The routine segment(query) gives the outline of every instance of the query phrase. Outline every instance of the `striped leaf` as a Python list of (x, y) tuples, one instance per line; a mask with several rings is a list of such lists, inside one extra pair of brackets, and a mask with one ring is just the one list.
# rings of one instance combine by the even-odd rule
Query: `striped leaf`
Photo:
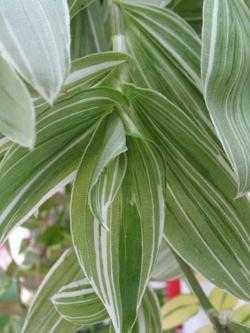
[(166, 197), (167, 213), (166, 234), (169, 242), (182, 257), (220, 288), (228, 291), (243, 299), (250, 300), (249, 269), (250, 262), (249, 251), (249, 240), (250, 228), (248, 217), (250, 208), (249, 203), (245, 198), (234, 200), (234, 193), (237, 186), (230, 169), (214, 143), (214, 137), (210, 136), (210, 141), (202, 135), (199, 128), (188, 114), (172, 103), (162, 95), (149, 89), (142, 89), (132, 86), (128, 86), (124, 90), (134, 109), (134, 118), (146, 128), (153, 139), (165, 152), (167, 167), (167, 193)]
[(57, 311), (63, 319), (81, 327), (94, 325), (108, 319), (108, 316), (105, 308), (97, 296), (94, 292), (87, 279), (85, 278), (79, 280), (74, 280), (68, 284), (64, 285), (51, 299)]
[(73, 59), (80, 58), (89, 54), (102, 52), (110, 50), (110, 46), (107, 40), (104, 28), (104, 15), (102, 6), (100, 1), (95, 1), (73, 18), (71, 22), (71, 54)]
[(250, 76), (249, 55), (249, 22), (250, 12), (243, 0), (206, 0), (204, 3), (202, 45), (202, 76), (205, 99), (219, 138), (237, 176), (238, 186), (238, 195), (241, 196), (250, 190), (250, 141), (248, 133), (250, 129), (249, 104), (250, 95), (249, 92)]
[(19, 1), (2, 1), (0, 8), (0, 50), (2, 54), (14, 67), (23, 78), (29, 83), (48, 101), (52, 102), (58, 94), (65, 79), (69, 71), (70, 63), (70, 40), (69, 17), (68, 6), (66, 0), (45, 0), (41, 1), (37, 0), (21, 0)]
[(34, 109), (31, 98), (24, 84), (14, 71), (2, 57), (0, 57), (0, 98), (1, 102), (0, 107), (0, 132), (15, 142), (26, 147), (32, 148), (35, 140), (35, 116)]
[(72, 18), (76, 15), (81, 11), (90, 5), (94, 0), (69, 0), (68, 3), (69, 3), (70, 13), (71, 18)]
[(100, 53), (92, 54), (88, 56), (74, 60), (72, 63), (71, 68), (72, 72), (67, 79), (65, 83), (65, 90), (70, 92), (71, 88), (75, 89), (78, 85), (80, 88), (98, 85), (106, 83), (109, 77), (122, 65), (128, 60), (128, 56), (126, 54), (113, 52), (104, 52)]
[[(75, 181), (72, 195), (71, 208), (71, 227), (74, 244), (80, 264), (94, 289), (102, 300), (110, 316), (116, 332), (125, 331), (130, 331), (135, 322), (138, 310), (156, 258), (161, 239), (164, 222), (164, 204), (161, 189), (161, 176), (160, 172), (161, 162), (157, 152), (153, 146), (142, 142), (138, 139), (127, 139), (128, 152), (113, 158), (123, 150), (117, 150), (118, 146), (124, 147), (125, 134), (118, 139), (115, 133), (115, 127), (111, 126), (109, 120), (108, 125), (100, 128), (84, 156)], [(102, 174), (98, 171), (102, 165), (108, 165)], [(114, 159), (110, 164), (105, 163)]]
[(182, 274), (181, 270), (178, 263), (175, 258), (169, 246), (165, 235), (164, 235), (160, 248), (158, 255), (151, 278), (152, 280), (157, 281), (164, 281), (176, 278), (181, 276)]
[(10, 139), (9, 141), (6, 137), (0, 135), (0, 161), (2, 160), (7, 152), (8, 148), (9, 149), (11, 145)]
[(68, 95), (66, 93), (51, 109), (43, 105), (38, 108), (37, 137), (37, 143), (34, 150), (28, 151), (15, 145), (9, 150), (7, 155), (2, 162), (0, 166), (0, 238), (2, 242), (14, 226), (23, 222), (36, 211), (39, 206), (62, 186), (72, 180), (83, 153), (99, 120), (112, 111), (114, 106), (120, 103), (126, 103), (126, 101), (120, 93), (108, 88), (94, 88), (89, 90), (72, 92)]
[(129, 51), (134, 59), (134, 65), (131, 69), (131, 78), (140, 86), (146, 86), (157, 90), (184, 104), (192, 92), (192, 83), (201, 91), (200, 66), (200, 40), (194, 31), (183, 19), (178, 16), (171, 10), (132, 4), (132, 2), (122, 2), (120, 5), (123, 13), (125, 24), (125, 35)]
[(80, 269), (74, 253), (72, 250), (67, 250), (54, 265), (50, 270), (40, 286), (27, 314), (24, 325), (22, 329), (22, 333), (32, 333), (36, 332), (47, 333), (72, 333), (76, 332), (78, 325), (69, 324), (68, 322), (61, 317), (54, 307), (51, 301), (51, 297), (65, 285), (70, 282), (79, 279), (83, 279), (84, 275)]

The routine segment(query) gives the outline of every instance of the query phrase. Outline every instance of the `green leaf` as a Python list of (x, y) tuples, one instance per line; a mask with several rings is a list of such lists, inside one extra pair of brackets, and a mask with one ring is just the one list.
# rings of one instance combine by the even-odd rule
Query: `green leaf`
[(112, 111), (114, 106), (120, 103), (127, 103), (122, 94), (114, 90), (106, 88), (94, 88), (83, 91), (72, 91), (68, 94), (64, 94), (58, 102), (51, 108), (45, 105), (41, 105), (38, 109), (39, 116), (37, 126), (37, 143), (34, 150), (28, 151), (14, 145), (8, 152), (0, 166), (0, 185), (1, 189), (0, 198), (0, 240), (3, 241), (14, 226), (22, 223), (36, 211), (38, 207), (57, 191), (61, 187), (73, 179), (82, 155), (99, 120), (104, 117)]
[(197, 333), (216, 333), (213, 328), (213, 326), (209, 325), (207, 325), (201, 328), (194, 332)]
[(94, 0), (69, 0), (69, 4), (70, 12), (71, 19), (81, 11), (90, 5)]
[(156, 263), (155, 264), (151, 279), (157, 281), (164, 281), (176, 278), (181, 276), (182, 274), (181, 270), (178, 263), (175, 258), (167, 242), (167, 240), (165, 236), (165, 234), (160, 247), (160, 248)]
[(211, 293), (210, 292), (209, 298), (212, 304), (216, 309), (219, 312), (226, 310), (230, 310), (234, 308), (236, 305), (238, 301), (233, 295), (231, 295), (224, 291), (218, 288), (214, 288)]
[(22, 0), (13, 2), (5, 1), (1, 3), (0, 12), (0, 23), (1, 27), (0, 36), (0, 49), (2, 54), (14, 67), (25, 80), (29, 83), (47, 100), (51, 103), (58, 94), (65, 79), (69, 71), (70, 63), (70, 41), (69, 14), (66, 0), (62, 0), (26, 1)]
[(100, 53), (92, 54), (88, 56), (74, 60), (71, 66), (72, 72), (67, 79), (65, 83), (66, 87), (65, 86), (66, 91), (70, 91), (73, 86), (75, 90), (77, 86), (84, 87), (88, 87), (103, 84), (112, 73), (117, 70), (117, 68), (127, 62), (128, 58), (127, 54), (112, 52), (104, 52)]
[(18, 143), (23, 146), (31, 148), (34, 146), (35, 138), (35, 113), (31, 98), (24, 84), (15, 72), (1, 56), (0, 59), (0, 73), (1, 77), (0, 84), (0, 98), (1, 102), (0, 107), (0, 132), (13, 141)]
[(70, 333), (71, 332), (75, 332), (78, 325), (74, 326), (72, 323), (68, 324), (58, 313), (51, 302), (51, 297), (60, 290), (63, 286), (72, 281), (84, 278), (84, 276), (80, 269), (74, 253), (72, 250), (67, 250), (54, 265), (50, 270), (40, 286), (36, 295), (28, 311), (22, 331), (24, 333), (32, 333), (36, 332), (47, 333), (60, 333), (64, 331), (59, 328), (65, 327), (65, 332)]
[(205, 99), (211, 116), (219, 138), (237, 176), (238, 186), (238, 196), (241, 196), (250, 190), (250, 140), (248, 134), (250, 129), (249, 104), (250, 95), (249, 94), (250, 75), (249, 64), (249, 49), (248, 45), (249, 39), (249, 10), (243, 0), (204, 0), (202, 46), (202, 75)]
[[(161, 192), (161, 161), (157, 151), (153, 146), (136, 139), (127, 139), (128, 153), (119, 155), (114, 160), (115, 156), (123, 151), (117, 147), (124, 147), (125, 134), (120, 130), (120, 139), (115, 134), (116, 128), (109, 119), (97, 132), (83, 158), (73, 189), (71, 205), (71, 227), (74, 244), (80, 264), (94, 289), (102, 300), (117, 332), (130, 330), (135, 322), (138, 310), (155, 261), (161, 240), (164, 223), (164, 207), (163, 196)], [(107, 166), (101, 175), (99, 170), (103, 170)], [(98, 223), (101, 216), (102, 224)]]
[(230, 319), (233, 323), (238, 324), (249, 329), (250, 329), (250, 306), (248, 303), (237, 308), (233, 313)]
[(102, 6), (100, 1), (94, 1), (91, 5), (86, 8), (73, 18), (71, 25), (71, 53), (73, 59), (79, 58), (87, 55), (91, 53), (102, 52), (110, 50), (110, 48), (104, 28), (104, 15)]
[(88, 280), (86, 278), (79, 280), (74, 280), (68, 284), (64, 285), (51, 299), (56, 309), (61, 316), (61, 317), (70, 322), (80, 326), (89, 326), (94, 325), (103, 321), (109, 318), (105, 309), (98, 297), (94, 292)]
[(163, 324), (163, 329), (166, 330), (176, 327), (182, 324), (187, 320), (198, 313), (200, 306), (199, 307), (199, 302), (196, 296), (191, 294), (189, 294), (183, 295), (185, 294), (178, 296), (173, 299), (169, 301), (162, 307), (161, 311), (163, 319), (162, 318)]
[(131, 114), (135, 119), (136, 124), (142, 123), (142, 127), (148, 130), (149, 135), (165, 154), (167, 166), (166, 221), (166, 234), (169, 242), (181, 257), (219, 287), (226, 290), (240, 298), (250, 300), (249, 270), (250, 258), (248, 254), (250, 226), (248, 219), (250, 207), (247, 199), (234, 200), (234, 194), (237, 185), (229, 168), (219, 148), (217, 150), (214, 136), (205, 136), (189, 114), (172, 103), (162, 95), (152, 90), (137, 88), (130, 85), (123, 89), (133, 108)]

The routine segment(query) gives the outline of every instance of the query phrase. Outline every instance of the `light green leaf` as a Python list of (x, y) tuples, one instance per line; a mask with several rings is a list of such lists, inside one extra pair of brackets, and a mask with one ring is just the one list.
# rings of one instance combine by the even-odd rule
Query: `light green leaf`
[[(161, 161), (157, 151), (154, 147), (137, 139), (127, 139), (128, 153), (120, 155), (108, 165), (96, 183), (95, 194), (93, 198), (92, 184), (98, 174), (99, 165), (105, 165), (102, 152), (104, 152), (106, 162), (112, 159), (123, 150), (117, 151), (117, 147), (123, 146), (124, 138), (116, 139), (116, 135), (111, 135), (111, 130), (115, 133), (115, 127), (110, 128), (110, 120), (100, 128), (84, 156), (73, 189), (71, 205), (71, 227), (75, 249), (80, 263), (91, 284), (103, 302), (110, 316), (116, 331), (129, 331), (134, 325), (139, 307), (154, 264), (161, 240), (164, 221), (164, 203), (161, 191), (162, 183), (160, 171)], [(99, 213), (94, 212), (97, 217), (101, 215), (103, 227), (90, 211), (89, 202), (99, 208)], [(108, 144), (108, 137), (112, 141)]]
[(99, 120), (108, 114), (113, 111), (113, 107), (118, 104), (127, 103), (122, 94), (114, 90), (106, 88), (94, 88), (83, 91), (72, 91), (68, 94), (63, 95), (59, 101), (52, 108), (42, 105), (38, 108), (39, 115), (37, 125), (37, 143), (34, 150), (28, 151), (14, 145), (9, 151), (0, 165), (0, 238), (2, 242), (14, 226), (22, 223), (36, 211), (38, 207), (57, 191), (61, 187), (73, 179), (82, 155)]
[(0, 55), (0, 98), (1, 102), (0, 107), (0, 132), (15, 142), (26, 147), (32, 148), (35, 141), (35, 113), (31, 98), (24, 84), (18, 76), (5, 60)]
[(236, 305), (238, 301), (233, 295), (231, 295), (224, 291), (218, 288), (214, 288), (211, 293), (210, 292), (209, 298), (212, 304), (216, 309), (219, 312), (226, 310), (232, 310)]
[[(164, 7), (170, 2), (172, 1), (170, 0), (135, 0), (134, 2), (133, 0), (134, 3), (138, 3), (146, 5), (156, 6), (160, 7)], [(131, 2), (132, 4), (132, 0)]]
[(205, 99), (211, 116), (219, 138), (237, 176), (238, 186), (238, 195), (241, 196), (250, 190), (250, 145), (249, 132), (250, 128), (249, 105), (250, 96), (249, 91), (250, 77), (249, 54), (249, 18), (250, 12), (243, 0), (204, 0), (203, 20), (202, 49), (202, 75)]
[[(30, 307), (21, 333), (32, 333), (36, 332), (45, 333), (60, 333), (65, 332), (70, 333), (76, 332), (78, 325), (75, 327), (72, 323), (68, 324), (67, 321), (60, 317), (60, 316), (54, 307), (51, 301), (51, 297), (57, 292), (66, 284), (74, 280), (84, 278), (84, 276), (80, 269), (74, 253), (72, 250), (67, 250), (54, 265), (50, 270), (40, 286), (36, 295)], [(63, 326), (65, 330), (61, 330)]]
[(183, 295), (185, 294), (178, 296), (173, 299), (169, 301), (162, 307), (161, 312), (162, 313), (163, 329), (166, 330), (176, 327), (182, 324), (187, 320), (193, 316), (198, 313), (200, 307), (199, 302), (196, 296), (191, 294), (189, 294)]
[(64, 285), (51, 299), (56, 309), (61, 316), (64, 319), (82, 327), (94, 325), (103, 321), (109, 318), (105, 309), (105, 308), (97, 296), (94, 292), (88, 280), (85, 278), (80, 280), (73, 280), (68, 284)]
[(19, 1), (5, 1), (1, 3), (0, 12), (0, 50), (2, 54), (14, 67), (25, 80), (29, 83), (48, 101), (52, 102), (58, 94), (65, 79), (69, 71), (70, 63), (70, 40), (69, 17), (68, 6), (66, 0), (45, 0), (41, 1), (37, 0), (31, 1), (21, 0)]
[(216, 333), (213, 328), (213, 326), (209, 325), (207, 325), (201, 328), (194, 332), (197, 333)]
[(164, 235), (160, 248), (156, 263), (155, 264), (151, 279), (157, 281), (164, 281), (178, 277), (180, 277), (182, 274), (181, 270), (178, 263), (175, 258), (167, 242), (167, 240), (165, 236)]
[(72, 19), (75, 15), (76, 15), (81, 11), (90, 5), (94, 0), (69, 0), (70, 15)]
[(233, 313), (231, 317), (231, 321), (244, 327), (248, 328), (249, 331), (250, 327), (250, 306), (249, 304), (245, 304), (236, 309)]
[(250, 264), (249, 249), (249, 241), (250, 227), (248, 217), (250, 213), (250, 208), (248, 200), (244, 198), (234, 201), (234, 193), (237, 185), (227, 164), (220, 150), (216, 148), (216, 139), (212, 136), (204, 136), (190, 115), (172, 103), (162, 95), (149, 89), (141, 89), (130, 85), (123, 89), (134, 110), (130, 112), (138, 124), (142, 123), (149, 133), (151, 138), (158, 144), (165, 153), (167, 167), (166, 222), (166, 234), (171, 246), (190, 264), (220, 288), (227, 290), (240, 298), (250, 300), (249, 269)]
[(71, 67), (72, 72), (67, 79), (65, 83), (66, 87), (65, 88), (68, 92), (73, 86), (74, 90), (78, 85), (82, 88), (82, 87), (86, 87), (98, 85), (106, 81), (109, 76), (120, 66), (127, 62), (128, 58), (127, 54), (112, 52), (105, 52), (101, 53), (92, 54), (88, 56), (74, 60)]

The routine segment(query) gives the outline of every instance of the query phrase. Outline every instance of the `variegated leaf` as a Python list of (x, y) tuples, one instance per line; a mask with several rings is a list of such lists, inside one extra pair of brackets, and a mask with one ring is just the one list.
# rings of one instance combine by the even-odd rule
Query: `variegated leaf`
[(166, 204), (167, 208), (166, 219), (166, 235), (171, 245), (183, 258), (220, 288), (225, 289), (243, 299), (250, 300), (249, 269), (250, 262), (249, 251), (249, 241), (250, 227), (248, 219), (250, 208), (248, 200), (244, 198), (234, 201), (234, 193), (237, 185), (233, 177), (232, 173), (219, 149), (215, 149), (215, 140), (212, 135), (209, 140), (201, 134), (200, 129), (186, 112), (172, 103), (162, 95), (149, 89), (142, 89), (129, 85), (124, 88), (125, 93), (130, 100), (133, 110), (132, 116), (147, 129), (151, 137), (165, 152), (167, 167), (167, 187)]
[(94, 0), (69, 0), (68, 3), (69, 1), (70, 15), (72, 19), (75, 15), (76, 15), (81, 11), (90, 5)]
[(0, 101), (1, 99), (0, 108), (0, 132), (13, 141), (26, 147), (32, 148), (35, 141), (35, 113), (31, 98), (25, 85), (15, 72), (4, 59), (0, 55)]
[(52, 102), (58, 94), (65, 79), (69, 71), (70, 63), (70, 39), (69, 16), (67, 0), (42, 0), (21, 0), (19, 1), (2, 1), (0, 8), (0, 23), (1, 27), (0, 34), (0, 50), (2, 54), (13, 66), (25, 80), (29, 83), (48, 101)]
[(92, 88), (94, 89), (72, 91), (68, 94), (64, 94), (55, 106), (51, 108), (45, 105), (41, 105), (38, 109), (39, 114), (37, 125), (37, 143), (34, 150), (28, 151), (14, 145), (9, 151), (0, 165), (0, 185), (1, 189), (0, 198), (0, 238), (2, 242), (13, 227), (23, 222), (34, 213), (41, 204), (66, 183), (72, 181), (82, 155), (100, 119), (112, 112), (115, 105), (127, 102), (121, 94), (114, 90), (106, 88)]
[[(115, 131), (116, 127), (110, 127), (109, 121), (104, 128), (100, 128), (84, 156), (74, 185), (71, 206), (71, 227), (74, 244), (80, 263), (91, 284), (103, 302), (110, 316), (116, 331), (129, 331), (134, 325), (139, 307), (155, 261), (161, 240), (164, 221), (164, 205), (163, 196), (161, 191), (162, 183), (160, 171), (161, 161), (154, 147), (135, 138), (127, 140), (128, 152), (119, 156), (107, 166), (107, 162), (113, 159), (117, 153), (117, 147), (124, 146), (125, 133), (123, 138), (116, 139)], [(102, 174), (97, 170), (102, 170), (106, 164), (106, 170)], [(133, 257), (129, 254), (133, 252)]]
[(82, 327), (87, 326), (91, 326), (101, 322), (109, 318), (105, 309), (105, 308), (93, 290), (89, 282), (86, 278), (82, 278), (84, 279), (78, 280), (74, 279), (69, 283), (63, 286), (51, 299), (57, 311), (61, 316), (65, 320)]
[(36, 332), (45, 333), (60, 333), (64, 332), (71, 333), (75, 333), (80, 325), (74, 325), (69, 323), (60, 316), (54, 307), (51, 301), (51, 297), (57, 292), (66, 284), (74, 280), (85, 278), (76, 259), (74, 252), (71, 250), (67, 250), (54, 265), (50, 270), (40, 286), (36, 295), (30, 307), (21, 333), (32, 333)]
[(243, 0), (206, 0), (204, 3), (203, 20), (202, 47), (202, 76), (205, 99), (211, 116), (219, 138), (237, 176), (238, 186), (238, 196), (245, 195), (250, 189), (250, 141), (249, 134), (250, 128), (249, 105), (250, 98), (249, 87), (250, 83), (249, 40), (250, 27), (249, 26), (250, 12)]

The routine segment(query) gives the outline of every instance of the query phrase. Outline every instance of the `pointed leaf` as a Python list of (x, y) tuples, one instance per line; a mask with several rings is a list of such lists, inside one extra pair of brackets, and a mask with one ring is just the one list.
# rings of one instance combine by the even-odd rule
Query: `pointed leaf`
[(249, 241), (250, 227), (248, 219), (250, 212), (249, 201), (245, 198), (234, 200), (234, 193), (237, 185), (232, 173), (219, 148), (216, 149), (216, 138), (201, 133), (200, 128), (186, 112), (172, 103), (162, 95), (149, 89), (141, 89), (130, 85), (124, 91), (134, 109), (136, 123), (142, 123), (152, 138), (165, 152), (167, 166), (166, 219), (166, 235), (171, 246), (189, 263), (220, 288), (226, 290), (240, 298), (250, 300), (249, 269), (250, 262), (249, 251)]
[[(71, 206), (71, 225), (74, 244), (80, 263), (94, 289), (102, 300), (110, 316), (116, 331), (129, 331), (135, 323), (137, 314), (160, 244), (164, 222), (164, 204), (161, 190), (160, 159), (155, 149), (147, 144), (135, 139), (127, 141), (129, 149), (127, 155), (122, 154), (109, 164), (96, 184), (95, 200), (90, 196), (92, 183), (99, 165), (102, 160), (102, 151), (109, 151), (107, 158), (112, 159), (120, 141), (113, 136), (105, 134), (106, 125), (98, 131), (84, 156), (74, 185)], [(90, 200), (97, 203), (99, 207), (98, 216), (102, 215), (102, 223), (105, 227), (101, 225), (91, 212), (89, 205)], [(113, 143), (108, 150), (107, 138), (113, 138)], [(133, 259), (129, 254), (133, 252)], [(108, 126), (106, 132), (110, 133)]]
[(24, 79), (29, 83), (48, 101), (52, 102), (58, 94), (65, 79), (69, 71), (70, 61), (70, 42), (69, 19), (67, 0), (45, 0), (41, 1), (37, 0), (21, 0), (16, 2), (2, 1), (0, 9), (0, 50), (5, 58), (9, 61)]
[(21, 333), (31, 333), (35, 332), (48, 333), (59, 333), (64, 332), (59, 329), (62, 326), (69, 328), (66, 333), (75, 332), (78, 326), (73, 326), (71, 322), (69, 326), (66, 321), (62, 319), (54, 307), (50, 299), (61, 287), (75, 279), (79, 279), (84, 278), (84, 276), (80, 269), (74, 253), (72, 250), (67, 250), (54, 265), (50, 270), (40, 286), (36, 295), (30, 307)]
[(104, 117), (112, 111), (114, 106), (120, 103), (127, 103), (119, 92), (106, 88), (95, 88), (83, 91), (73, 91), (69, 94), (63, 95), (53, 108), (42, 105), (38, 108), (39, 117), (38, 118), (37, 144), (34, 150), (30, 151), (20, 148), (14, 145), (9, 151), (0, 165), (0, 240), (3, 241), (11, 229), (16, 225), (22, 223), (36, 211), (38, 207), (64, 185), (72, 180), (83, 153), (99, 120)]
[(249, 18), (250, 12), (243, 0), (204, 0), (202, 46), (202, 75), (205, 99), (219, 138), (225, 150), (233, 168), (236, 173), (239, 185), (238, 190), (238, 196), (246, 194), (250, 189), (250, 141), (248, 133), (250, 129), (249, 104), (250, 97), (249, 88), (250, 80), (249, 51)]
[(34, 109), (31, 98), (24, 84), (18, 76), (5, 60), (0, 55), (0, 98), (1, 102), (0, 107), (0, 132), (2, 133), (13, 141), (27, 147), (32, 148), (35, 141), (35, 116)]

